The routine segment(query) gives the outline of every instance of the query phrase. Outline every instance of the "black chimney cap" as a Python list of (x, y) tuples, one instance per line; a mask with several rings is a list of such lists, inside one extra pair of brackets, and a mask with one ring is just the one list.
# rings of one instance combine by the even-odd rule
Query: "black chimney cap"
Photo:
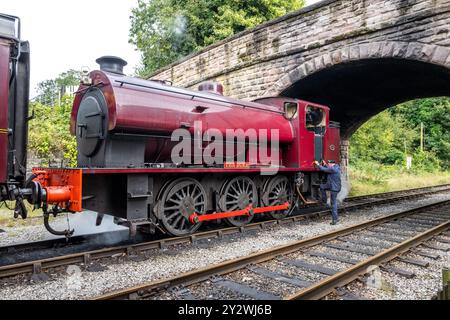
[(127, 65), (128, 64), (126, 61), (119, 57), (113, 56), (104, 56), (99, 58), (95, 61), (100, 65), (100, 70), (113, 73), (124, 75), (123, 71), (123, 67)]

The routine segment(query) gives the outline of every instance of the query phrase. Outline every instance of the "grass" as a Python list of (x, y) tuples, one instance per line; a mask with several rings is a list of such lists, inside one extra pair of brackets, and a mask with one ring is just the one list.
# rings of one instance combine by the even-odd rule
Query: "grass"
[(411, 172), (397, 171), (390, 169), (385, 172), (375, 172), (358, 169), (350, 169), (350, 175), (351, 191), (350, 196), (354, 196), (363, 195), (386, 192), (417, 188), (450, 183), (450, 171), (445, 172), (425, 173), (415, 173)]
[[(19, 217), (18, 219), (14, 219), (14, 212), (6, 208), (3, 202), (0, 208), (0, 226), (12, 227), (29, 225), (36, 224), (36, 222), (42, 223), (42, 220), (30, 219), (23, 220)], [(37, 210), (33, 211), (33, 207), (26, 202), (25, 203), (28, 210), (28, 217), (42, 216), (42, 210)], [(7, 200), (8, 207), (12, 209), (14, 208), (14, 203)]]

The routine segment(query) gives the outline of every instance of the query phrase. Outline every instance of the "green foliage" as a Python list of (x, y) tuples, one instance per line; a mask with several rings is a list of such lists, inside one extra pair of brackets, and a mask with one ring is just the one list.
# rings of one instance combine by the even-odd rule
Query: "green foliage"
[(139, 0), (137, 8), (133, 9), (131, 19), (130, 42), (135, 44), (142, 54), (142, 65), (138, 72), (144, 76), (177, 60), (182, 57), (234, 34), (303, 7), (305, 0), (250, 0), (246, 1), (234, 0)]
[[(425, 150), (432, 152), (441, 160), (443, 168), (450, 169), (450, 97), (443, 97), (441, 98), (433, 98), (410, 101), (390, 110), (391, 114), (402, 117), (415, 132), (420, 132), (420, 124), (423, 123), (425, 130), (425, 137), (424, 142), (425, 146)], [(420, 135), (416, 135), (413, 142), (416, 146), (420, 144)]]
[(72, 70), (68, 71), (60, 74), (56, 79), (46, 80), (38, 83), (37, 87), (37, 91), (38, 95), (35, 101), (39, 101), (42, 105), (54, 106), (59, 104), (61, 98), (65, 93), (65, 88), (69, 86), (75, 86), (79, 85), (81, 75), (81, 71)]
[(77, 150), (75, 137), (71, 136), (69, 130), (70, 120), (73, 98), (65, 96), (62, 97), (60, 105), (54, 107), (35, 102), (30, 106), (35, 113), (35, 118), (29, 124), (29, 150), (33, 153), (46, 164), (56, 164), (54, 159), (64, 159), (64, 165), (69, 166), (76, 166)]
[[(412, 156), (413, 160), (412, 174), (420, 174), (426, 172), (436, 172), (443, 169), (447, 171), (450, 167), (450, 98), (430, 98), (411, 101), (385, 111), (374, 117), (362, 126), (353, 136), (350, 143), (350, 162), (357, 175), (357, 179), (361, 179), (373, 184), (383, 183), (395, 174), (406, 173), (406, 156)], [(425, 124), (425, 149), (423, 153), (420, 149), (420, 123)]]
[(38, 96), (36, 100), (37, 100), (41, 103), (47, 105), (54, 105), (56, 100), (58, 99), (58, 92), (59, 90), (55, 80), (46, 80), (39, 83), (38, 82), (37, 88)]
[(398, 117), (393, 116), (387, 112), (382, 112), (363, 125), (352, 137), (350, 147), (351, 154), (350, 159), (353, 161), (372, 161), (387, 164), (399, 164), (405, 157), (405, 148), (411, 150), (415, 132), (412, 130)]

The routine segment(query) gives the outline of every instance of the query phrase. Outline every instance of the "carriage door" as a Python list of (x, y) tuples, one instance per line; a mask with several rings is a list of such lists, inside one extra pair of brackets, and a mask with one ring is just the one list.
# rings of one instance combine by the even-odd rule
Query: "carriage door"
[(324, 139), (326, 131), (326, 113), (323, 109), (316, 107), (308, 106), (306, 112), (306, 126), (309, 131), (314, 132), (314, 160), (321, 162), (324, 158)]

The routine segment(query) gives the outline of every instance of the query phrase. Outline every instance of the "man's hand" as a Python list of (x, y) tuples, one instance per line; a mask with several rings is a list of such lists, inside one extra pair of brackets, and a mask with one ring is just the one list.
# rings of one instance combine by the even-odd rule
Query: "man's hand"
[(313, 164), (318, 167), (319, 166), (319, 162), (318, 161), (314, 161), (314, 163)]

